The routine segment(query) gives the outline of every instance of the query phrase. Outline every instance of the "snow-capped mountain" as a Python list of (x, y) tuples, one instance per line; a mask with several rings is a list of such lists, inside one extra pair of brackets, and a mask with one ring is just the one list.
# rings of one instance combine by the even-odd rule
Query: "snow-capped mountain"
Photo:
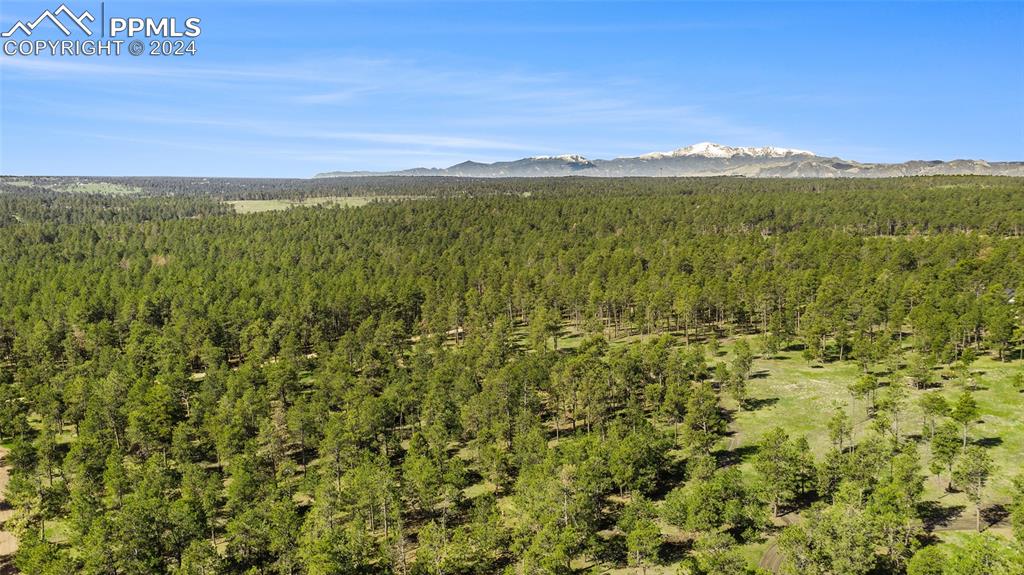
[(759, 177), (881, 177), (962, 174), (1024, 176), (1024, 162), (987, 162), (982, 160), (912, 161), (895, 164), (866, 163), (821, 156), (809, 151), (769, 146), (761, 147), (733, 147), (707, 142), (702, 142), (667, 152), (654, 152), (633, 157), (620, 157), (608, 160), (590, 159), (574, 154), (529, 157), (513, 161), (486, 163), (468, 161), (445, 168), (417, 168), (392, 172), (330, 172), (316, 175), (322, 177), (370, 176), (439, 176), (489, 178), (502, 177), (551, 177), (564, 176), (619, 177), (635, 176), (646, 177), (730, 176)]
[(641, 159), (662, 159), (668, 157), (674, 157), (697, 156), (709, 158), (731, 158), (739, 156), (769, 158), (782, 158), (794, 156), (816, 156), (813, 152), (801, 150), (775, 147), (771, 146), (763, 147), (732, 147), (709, 142), (702, 142), (668, 152), (653, 152), (637, 156)]

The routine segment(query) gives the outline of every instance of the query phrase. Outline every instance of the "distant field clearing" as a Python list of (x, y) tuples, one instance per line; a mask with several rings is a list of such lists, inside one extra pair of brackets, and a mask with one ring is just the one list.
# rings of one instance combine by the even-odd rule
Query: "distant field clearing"
[(226, 202), (233, 206), (236, 213), (245, 214), (285, 209), (296, 206), (307, 206), (336, 205), (358, 207), (366, 204), (376, 199), (381, 200), (392, 199), (384, 196), (355, 196), (349, 197), (331, 196), (329, 197), (317, 197), (300, 200), (275, 199), (259, 200), (232, 200)]
[(137, 187), (133, 187), (116, 183), (106, 182), (77, 182), (61, 187), (55, 187), (51, 186), (51, 189), (71, 193), (108, 194), (117, 195), (134, 194), (139, 193), (143, 190)]

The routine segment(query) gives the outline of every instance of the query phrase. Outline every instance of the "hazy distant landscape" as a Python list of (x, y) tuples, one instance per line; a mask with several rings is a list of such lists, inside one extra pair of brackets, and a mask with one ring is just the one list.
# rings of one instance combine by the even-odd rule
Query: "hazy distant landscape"
[(831, 178), (842, 177), (873, 178), (942, 175), (985, 175), (1024, 176), (1024, 162), (989, 162), (982, 160), (923, 161), (917, 160), (898, 163), (864, 163), (833, 157), (823, 157), (809, 151), (772, 147), (733, 147), (704, 142), (667, 152), (655, 152), (633, 157), (622, 157), (609, 160), (590, 159), (577, 155), (541, 156), (505, 162), (483, 163), (468, 161), (445, 168), (416, 168), (392, 172), (329, 172), (317, 174), (317, 178), (330, 177), (388, 176), (442, 176), (491, 178), (500, 177), (546, 177), (569, 176), (600, 177), (694, 177), (729, 176), (787, 178)]

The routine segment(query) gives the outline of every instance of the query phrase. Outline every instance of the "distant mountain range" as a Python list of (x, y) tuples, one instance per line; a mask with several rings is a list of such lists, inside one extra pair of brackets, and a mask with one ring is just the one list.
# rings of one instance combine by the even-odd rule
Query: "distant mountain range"
[(539, 156), (504, 162), (484, 163), (468, 161), (445, 168), (418, 168), (389, 172), (329, 172), (317, 174), (316, 177), (401, 176), (440, 176), (480, 178), (578, 176), (603, 177), (646, 176), (653, 177), (710, 176), (734, 176), (783, 178), (838, 177), (883, 177), (937, 175), (997, 175), (1024, 176), (1024, 162), (988, 162), (983, 160), (911, 161), (896, 164), (864, 163), (832, 157), (821, 156), (809, 151), (772, 147), (733, 147), (704, 142), (667, 152), (655, 152), (633, 157), (622, 157), (608, 160), (590, 159), (577, 155)]

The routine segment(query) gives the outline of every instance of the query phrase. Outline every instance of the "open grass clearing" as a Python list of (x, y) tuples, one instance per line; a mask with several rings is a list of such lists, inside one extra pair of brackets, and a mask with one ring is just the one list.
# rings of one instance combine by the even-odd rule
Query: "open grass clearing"
[(326, 196), (307, 198), (298, 200), (280, 199), (232, 200), (225, 202), (232, 206), (237, 214), (248, 214), (287, 209), (293, 207), (336, 206), (349, 207), (359, 207), (375, 201), (393, 201), (401, 199), (408, 199), (407, 197), (389, 196)]

